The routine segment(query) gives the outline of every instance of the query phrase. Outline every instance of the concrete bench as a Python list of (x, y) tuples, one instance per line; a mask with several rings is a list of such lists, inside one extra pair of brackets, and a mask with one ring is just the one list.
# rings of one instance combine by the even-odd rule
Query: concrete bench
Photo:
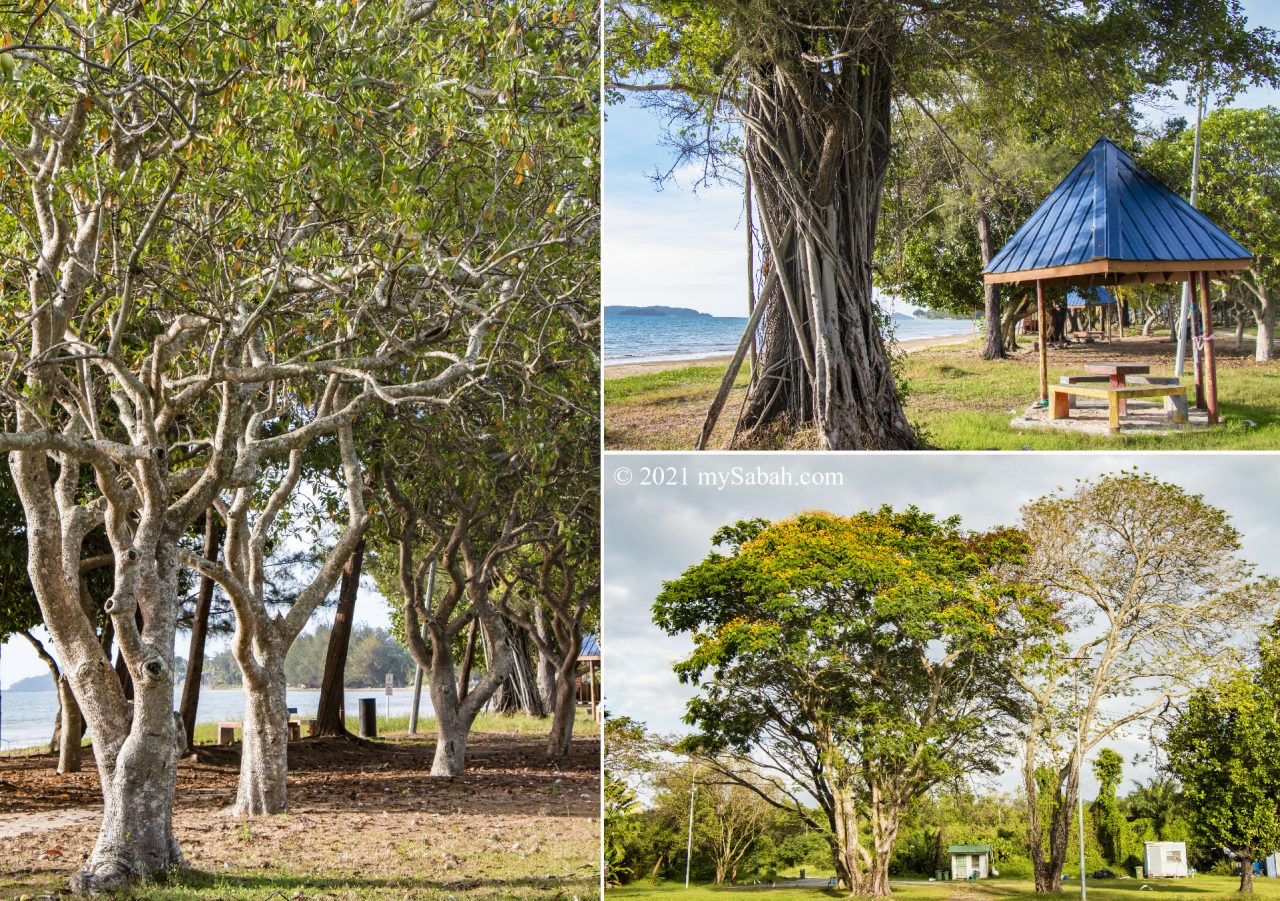
[[(235, 740), (235, 732), (239, 730), (243, 732), (242, 721), (226, 721), (218, 723), (218, 744), (233, 744)], [(289, 739), (292, 741), (301, 739), (301, 723), (295, 720), (288, 721)]]
[(1120, 430), (1120, 404), (1122, 400), (1152, 397), (1165, 399), (1166, 414), (1171, 422), (1184, 423), (1188, 422), (1187, 387), (1180, 385), (1133, 385), (1117, 386), (1089, 384), (1050, 385), (1050, 416), (1053, 420), (1070, 418), (1071, 397), (1076, 396), (1105, 399), (1108, 406), (1108, 430), (1113, 433)]
[(1087, 331), (1073, 331), (1065, 333), (1065, 337), (1069, 340), (1081, 343), (1092, 343), (1095, 341), (1105, 340), (1107, 336), (1105, 332)]

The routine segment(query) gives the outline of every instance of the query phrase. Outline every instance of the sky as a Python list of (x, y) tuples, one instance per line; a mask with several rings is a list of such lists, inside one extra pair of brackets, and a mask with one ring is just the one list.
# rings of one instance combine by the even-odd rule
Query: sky
[[(1226, 511), (1243, 535), (1243, 554), (1264, 572), (1280, 576), (1275, 550), (1280, 532), (1280, 469), (1273, 456), (1250, 454), (947, 453), (921, 454), (739, 452), (733, 455), (663, 454), (608, 454), (604, 468), (603, 643), (607, 656), (602, 694), (610, 715), (627, 715), (664, 734), (688, 732), (681, 716), (693, 689), (678, 682), (670, 667), (693, 647), (685, 636), (669, 637), (650, 622), (650, 608), (664, 581), (675, 578), (711, 551), (710, 537), (718, 527), (745, 518), (781, 519), (814, 508), (846, 514), (890, 504), (899, 508), (912, 504), (937, 515), (960, 514), (966, 528), (977, 530), (1016, 523), (1020, 506), (1077, 480), (1135, 467), (1205, 496), (1207, 501)], [(708, 477), (742, 481), (758, 472), (775, 481), (792, 480), (774, 487), (700, 486)], [(1130, 761), (1148, 748), (1137, 732), (1123, 741), (1106, 743)], [(1019, 780), (1012, 757), (1007, 770), (991, 786), (1013, 792)], [(1126, 778), (1148, 779), (1152, 770), (1147, 764), (1126, 767)], [(1090, 772), (1084, 782), (1087, 797), (1096, 789)]]
[[(29, 642), (23, 636), (15, 636), (0, 646), (0, 688), (7, 689), (15, 682), (31, 676), (46, 676), (49, 672), (47, 666), (38, 658)], [(352, 622), (372, 627), (391, 628), (387, 605), (372, 583), (371, 578), (361, 579)], [(330, 606), (320, 608), (313, 615), (304, 631), (310, 632), (319, 625), (330, 623), (334, 617), (332, 603), (336, 601), (337, 589), (337, 585), (327, 600)], [(210, 636), (206, 643), (206, 658), (229, 647), (229, 636)], [(188, 632), (178, 632), (175, 654), (186, 658), (189, 652), (190, 636)], [(52, 650), (49, 637), (43, 626), (32, 631), (45, 645), (47, 649)], [(0, 467), (0, 477), (8, 477), (7, 469)]]
[[(687, 168), (674, 182), (657, 187), (651, 177), (655, 171), (666, 172), (672, 165), (670, 150), (661, 144), (662, 123), (656, 115), (630, 101), (608, 108), (604, 134), (604, 231), (603, 236), (604, 292), (605, 304), (642, 306), (655, 304), (686, 307), (721, 316), (746, 316), (746, 244), (741, 187), (729, 184), (694, 189), (698, 167)], [(1272, 0), (1244, 0), (1243, 6), (1251, 24), (1280, 30), (1280, 4)], [(1237, 97), (1232, 105), (1251, 108), (1280, 104), (1280, 91), (1251, 90)], [(1148, 120), (1157, 123), (1177, 114), (1194, 121), (1194, 107), (1172, 102), (1167, 108), (1143, 111)]]

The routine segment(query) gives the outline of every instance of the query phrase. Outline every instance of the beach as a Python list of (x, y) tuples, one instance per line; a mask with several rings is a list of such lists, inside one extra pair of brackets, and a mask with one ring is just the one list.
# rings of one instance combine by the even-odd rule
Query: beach
[[(718, 354), (702, 357), (683, 359), (672, 359), (637, 361), (606, 361), (604, 367), (604, 378), (609, 379), (640, 375), (688, 367), (711, 366), (726, 367), (732, 358), (732, 354)], [(973, 333), (955, 335), (914, 338), (896, 342), (895, 346), (906, 354), (924, 349), (941, 346), (964, 343), (973, 339)]]

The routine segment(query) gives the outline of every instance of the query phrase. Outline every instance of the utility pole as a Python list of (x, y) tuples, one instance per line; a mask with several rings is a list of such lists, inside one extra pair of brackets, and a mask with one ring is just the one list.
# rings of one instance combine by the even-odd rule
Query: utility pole
[(689, 888), (690, 880), (690, 874), (693, 818), (694, 808), (694, 800), (696, 789), (696, 775), (699, 767), (695, 767), (691, 778), (690, 799), (688, 825), (686, 857), (686, 869), (684, 886), (686, 890)]
[(1080, 664), (1090, 658), (1086, 657), (1071, 658), (1076, 664), (1075, 692), (1076, 728), (1075, 752), (1077, 769), (1077, 797), (1079, 838), (1080, 894), (1081, 901), (1087, 900), (1084, 823), (1082, 783), (1083, 767), (1082, 741), (1083, 713), (1080, 703)]
[[(1184, 284), (1177, 324), (1177, 345), (1174, 375), (1180, 377), (1184, 374), (1187, 346), (1187, 332), (1190, 318), (1193, 288), (1190, 277)], [(1190, 201), (1193, 208), (1197, 202), (1202, 119), (1205, 99), (1205, 89), (1202, 81), (1199, 90), (1194, 138)]]

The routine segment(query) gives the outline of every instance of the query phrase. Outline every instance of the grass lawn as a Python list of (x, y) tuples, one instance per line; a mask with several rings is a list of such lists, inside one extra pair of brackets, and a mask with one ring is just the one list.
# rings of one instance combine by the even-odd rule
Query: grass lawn
[[(1228, 898), (1239, 899), (1249, 897), (1237, 894), (1238, 877), (1199, 875), (1189, 880), (1156, 880), (1116, 879), (1092, 881), (1087, 885), (1088, 897), (1092, 901), (1208, 901)], [(765, 899), (796, 899), (810, 897), (842, 897), (840, 892), (820, 887), (723, 887), (696, 885), (685, 891), (681, 882), (667, 882), (655, 885), (643, 884), (607, 888), (606, 897), (621, 899), (686, 899), (690, 901), (725, 901), (741, 895)], [(893, 886), (893, 901), (1035, 901), (1044, 901), (1047, 896), (1036, 896), (1030, 881), (991, 880), (975, 883), (966, 882), (902, 885)], [(1255, 878), (1255, 899), (1280, 899), (1280, 879)], [(1063, 884), (1062, 901), (1071, 901), (1078, 896), (1079, 886), (1074, 880)]]
[[(978, 338), (964, 343), (921, 349), (904, 356), (900, 374), (907, 387), (906, 415), (933, 447), (945, 449), (1136, 450), (1280, 449), (1280, 361), (1263, 364), (1254, 363), (1251, 352), (1235, 353), (1231, 340), (1220, 341), (1217, 371), (1222, 425), (1161, 435), (1120, 432), (1117, 436), (1091, 435), (1060, 431), (1016, 430), (1009, 425), (1015, 413), (1024, 411), (1038, 396), (1038, 357), (1027, 342), (1010, 360), (982, 361)], [(697, 365), (610, 378), (604, 380), (605, 440), (608, 449), (691, 449), (724, 372), (719, 365)], [(1078, 372), (1090, 360), (1136, 360), (1150, 364), (1153, 374), (1169, 373), (1175, 352), (1171, 343), (1160, 336), (1050, 350), (1049, 375), (1051, 384), (1065, 373)], [(747, 377), (743, 368), (710, 444), (714, 447), (727, 447), (744, 396)], [(812, 435), (802, 434), (760, 445), (760, 449), (803, 449), (813, 446)]]
[[(511, 715), (480, 713), (474, 723), (472, 732), (536, 736), (549, 734), (550, 718), (543, 719), (522, 715)], [(378, 736), (396, 736), (407, 735), (408, 715), (388, 718), (384, 716), (377, 717)], [(593, 720), (587, 710), (579, 708), (573, 729), (575, 736), (588, 737), (599, 735), (599, 724)], [(194, 732), (194, 741), (198, 744), (212, 744), (218, 741), (218, 728), (216, 723), (197, 723)], [(434, 718), (425, 717), (419, 719), (418, 734), (430, 736), (436, 731)], [(33, 751), (45, 751), (48, 745), (0, 751), (0, 755), (24, 755)], [(358, 723), (354, 717), (347, 723), (354, 732)], [(83, 743), (87, 747), (90, 741), (86, 738)]]

